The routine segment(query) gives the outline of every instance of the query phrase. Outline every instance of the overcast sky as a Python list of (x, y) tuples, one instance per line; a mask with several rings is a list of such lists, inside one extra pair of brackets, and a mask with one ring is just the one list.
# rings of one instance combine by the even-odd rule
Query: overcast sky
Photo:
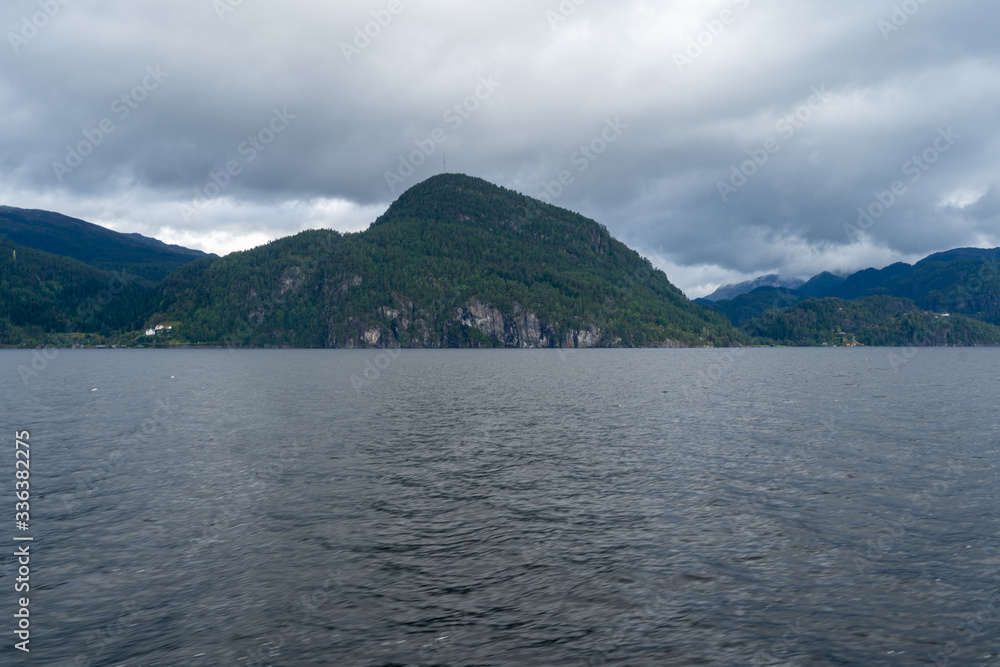
[(659, 266), (688, 296), (701, 296), (721, 284), (768, 273), (807, 277), (823, 270), (842, 272), (903, 261), (959, 246), (1000, 247), (1000, 3), (984, 0), (742, 0), (634, 2), (619, 0), (395, 0), (336, 3), (307, 0), (6, 0), (0, 7), (0, 204), (52, 210), (107, 226), (221, 254), (312, 228), (364, 229), (405, 189), (444, 169), (474, 175), (587, 215)]

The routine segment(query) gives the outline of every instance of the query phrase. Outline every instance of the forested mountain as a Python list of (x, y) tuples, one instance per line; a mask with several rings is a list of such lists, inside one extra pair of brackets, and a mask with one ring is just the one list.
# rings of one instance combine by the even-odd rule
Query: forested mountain
[(828, 281), (821, 289), (818, 276), (799, 290), (808, 296), (853, 299), (881, 295), (908, 298), (922, 309), (943, 313), (959, 313), (995, 324), (1000, 324), (1000, 249), (985, 249), (963, 248), (932, 255), (912, 265), (897, 263), (880, 270), (869, 269), (852, 274), (841, 281)]
[(126, 271), (145, 280), (158, 281), (180, 266), (207, 255), (203, 252), (165, 243), (137, 234), (123, 234), (80, 220), (55, 213), (0, 206), (0, 238), (6, 238), (20, 246), (72, 258), (97, 268), (112, 271)]
[(733, 298), (712, 302), (697, 300), (695, 301), (718, 310), (728, 317), (735, 326), (739, 326), (742, 322), (755, 318), (772, 309), (780, 309), (792, 306), (807, 298), (803, 293), (790, 289), (764, 286), (756, 289), (749, 293), (739, 295)]
[(113, 332), (139, 329), (145, 320), (154, 292), (136, 276), (125, 272), (105, 271), (70, 258), (19, 246), (7, 239), (0, 239), (0, 344), (14, 345), (27, 343), (40, 344), (48, 340), (50, 334), (92, 333), (110, 336)]
[[(818, 310), (815, 303), (796, 304), (810, 298), (863, 301), (849, 308), (865, 321), (891, 314), (883, 302), (878, 308), (868, 297), (880, 296), (893, 297), (893, 303), (907, 312), (922, 311), (932, 320), (935, 314), (961, 315), (993, 325), (1000, 325), (1000, 249), (962, 248), (932, 255), (914, 264), (897, 263), (882, 269), (867, 269), (843, 278), (829, 273), (820, 273), (795, 291), (764, 287), (728, 300), (713, 302), (697, 300), (727, 315), (733, 324), (746, 330), (745, 323), (772, 310), (794, 307), (781, 321), (790, 326), (793, 319), (796, 323), (793, 335), (786, 341), (831, 341), (827, 325), (816, 324), (819, 328), (807, 333), (803, 327)], [(983, 345), (994, 336), (991, 330), (971, 325), (958, 333), (932, 340), (964, 340)], [(962, 318), (949, 320), (951, 329), (958, 332)], [(938, 331), (946, 322), (940, 322), (931, 327)], [(903, 340), (905, 336), (892, 334), (892, 340)], [(891, 329), (896, 320), (884, 324)], [(876, 340), (871, 335), (864, 340)]]
[[(0, 207), (0, 344), (27, 346), (75, 343), (324, 347), (548, 347), (707, 346), (754, 344), (982, 345), (1000, 343), (1000, 273), (1000, 250), (958, 249), (933, 255), (919, 262), (862, 271), (845, 278), (824, 272), (796, 289), (765, 287), (705, 306), (689, 301), (664, 275), (593, 220), (474, 178), (446, 173), (410, 188), (364, 232), (343, 235), (329, 230), (313, 230), (220, 258), (132, 235), (124, 235), (56, 214)], [(170, 336), (145, 336), (144, 330), (160, 323), (174, 326)]]
[(936, 314), (923, 311), (910, 300), (896, 297), (877, 296), (853, 300), (846, 300), (835, 298), (809, 299), (782, 310), (770, 310), (758, 318), (742, 322), (741, 329), (759, 342), (795, 346), (834, 345), (857, 344), (871, 346), (904, 346), (908, 347), (1000, 345), (1000, 327), (964, 316)]
[(192, 342), (256, 345), (335, 347), (569, 347), (727, 345), (744, 340), (722, 315), (689, 301), (664, 275), (592, 220), (475, 178), (449, 174), (434, 177), (408, 190), (365, 232), (343, 235), (330, 231), (310, 231), (217, 260), (201, 260), (177, 271), (159, 287), (158, 318), (180, 322), (179, 335)]
[(839, 285), (843, 284), (844, 278), (825, 271), (808, 280), (807, 282), (795, 290), (804, 295), (810, 297), (818, 298), (832, 294)]

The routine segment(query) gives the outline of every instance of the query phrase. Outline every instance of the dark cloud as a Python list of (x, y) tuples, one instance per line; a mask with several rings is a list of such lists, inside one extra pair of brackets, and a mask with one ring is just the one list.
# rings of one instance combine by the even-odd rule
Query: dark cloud
[[(1000, 94), (995, 33), (1000, 7), (969, 0), (847, 0), (837, 4), (744, 0), (663, 3), (559, 0), (462, 3), (379, 0), (346, 6), (297, 0), (278, 4), (206, 0), (150, 1), (16, 0), (0, 8), (6, 43), (0, 50), (0, 198), (10, 205), (42, 207), (217, 252), (246, 247), (311, 226), (362, 229), (405, 188), (441, 170), (445, 151), (449, 170), (474, 174), (592, 216), (664, 268), (677, 284), (695, 296), (721, 283), (769, 272), (805, 276), (827, 269), (847, 271), (965, 245), (1000, 245), (997, 149)], [(859, 207), (865, 211), (899, 181), (905, 189), (869, 224), (859, 224)]]

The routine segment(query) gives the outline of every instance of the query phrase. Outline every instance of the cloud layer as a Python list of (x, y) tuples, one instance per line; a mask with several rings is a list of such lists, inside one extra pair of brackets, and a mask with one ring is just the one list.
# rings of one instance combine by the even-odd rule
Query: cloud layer
[(968, 0), (848, 0), (838, 3), (792, 3), (785, 0), (720, 0), (713, 2), (628, 2), (593, 0), (373, 1), (343, 5), (316, 1), (178, 0), (167, 4), (145, 0), (16, 0), (0, 8), (6, 44), (0, 47), (0, 204), (44, 208), (214, 252), (245, 248), (310, 227), (362, 230), (404, 189), (444, 169), (478, 176), (594, 217), (657, 264), (690, 296), (706, 293), (721, 283), (773, 272), (807, 277), (822, 270), (849, 271), (965, 245), (1000, 246), (1000, 167), (995, 158), (1000, 137), (1000, 73), (995, 33), (1000, 6)]

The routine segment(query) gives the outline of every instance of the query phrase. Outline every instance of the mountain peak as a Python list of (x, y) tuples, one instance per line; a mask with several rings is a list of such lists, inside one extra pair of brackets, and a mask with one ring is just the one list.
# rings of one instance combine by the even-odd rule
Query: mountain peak
[(403, 195), (420, 195), (426, 191), (437, 192), (450, 190), (455, 191), (469, 191), (485, 193), (491, 193), (510, 192), (506, 189), (482, 178), (460, 173), (442, 173), (430, 177), (416, 184), (404, 192)]
[(455, 173), (447, 173), (433, 176), (413, 186), (404, 192), (373, 225), (378, 225), (395, 220), (408, 219), (464, 221), (493, 217), (497, 208), (507, 209), (514, 205), (525, 208), (531, 200), (516, 192), (491, 183), (481, 178)]
[(732, 299), (740, 295), (749, 293), (761, 287), (796, 289), (804, 284), (803, 280), (793, 279), (786, 279), (777, 274), (768, 274), (751, 280), (735, 284), (729, 284), (721, 287), (703, 299), (713, 302)]

